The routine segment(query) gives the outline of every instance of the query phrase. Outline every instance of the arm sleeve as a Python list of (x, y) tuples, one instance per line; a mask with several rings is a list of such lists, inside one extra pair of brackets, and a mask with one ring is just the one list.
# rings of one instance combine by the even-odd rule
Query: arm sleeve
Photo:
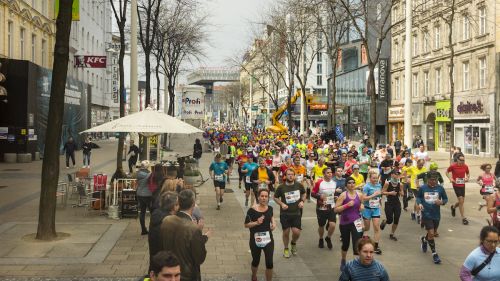
[(416, 202), (417, 206), (418, 204), (422, 204), (423, 193), (423, 189), (421, 188), (419, 188), (417, 194), (416, 198)]
[(315, 184), (312, 191), (311, 192), (311, 196), (316, 199), (319, 199), (320, 197), (320, 195), (318, 194), (320, 183), (321, 185), (322, 180), (318, 180)]
[(279, 185), (275, 190), (274, 197), (280, 199), (282, 195), (282, 189)]

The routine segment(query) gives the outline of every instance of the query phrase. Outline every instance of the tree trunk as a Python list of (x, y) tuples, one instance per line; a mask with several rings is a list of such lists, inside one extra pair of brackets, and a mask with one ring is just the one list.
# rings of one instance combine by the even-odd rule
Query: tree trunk
[(169, 99), (169, 103), (168, 114), (172, 116), (176, 115), (174, 113), (175, 107), (174, 109), (175, 103), (175, 87), (172, 85), (168, 85)]
[(377, 144), (376, 133), (376, 115), (377, 117), (376, 111), (377, 107), (376, 103), (377, 99), (375, 88), (374, 69), (374, 65), (369, 65), (369, 69), (368, 84), (367, 83), (368, 89), (368, 93), (370, 96), (370, 141), (374, 148)]
[[(119, 67), (119, 84), (120, 82), (119, 91), (119, 102), (120, 118), (125, 116), (125, 99), (126, 101), (125, 92), (126, 94), (124, 78), (125, 77), (124, 72), (124, 67), (125, 45), (125, 20), (119, 25), (120, 39), (120, 44), (119, 61), (118, 59)], [(118, 141), (116, 167), (116, 172), (122, 171), (123, 150), (124, 146), (125, 136), (122, 132), (119, 135)]]
[(160, 110), (160, 76), (159, 69), (160, 67), (159, 62), (158, 62), (155, 69), (156, 78), (157, 86), (157, 110)]
[(69, 44), (72, 16), (72, 4), (73, 0), (60, 0), (59, 8), (59, 12), (56, 23), (56, 38), (54, 52), (54, 57), (48, 118), (47, 125), (48, 123), (45, 141), (45, 150), (42, 167), (41, 192), (40, 196), (38, 226), (36, 239), (43, 240), (51, 240), (57, 237), (55, 226), (56, 204), (56, 194), (59, 175), (59, 152), (64, 111), (64, 99), (69, 57)]
[(150, 60), (150, 52), (145, 50), (144, 49), (145, 57), (145, 64), (146, 84), (146, 93), (144, 109), (151, 105), (151, 100), (151, 84), (150, 86), (151, 80), (151, 64), (149, 60)]
[(331, 98), (332, 104), (332, 115), (331, 117), (332, 127), (328, 129), (335, 128), (336, 128), (337, 121), (336, 120), (336, 69), (334, 69), (332, 73), (332, 84), (331, 88), (332, 94)]

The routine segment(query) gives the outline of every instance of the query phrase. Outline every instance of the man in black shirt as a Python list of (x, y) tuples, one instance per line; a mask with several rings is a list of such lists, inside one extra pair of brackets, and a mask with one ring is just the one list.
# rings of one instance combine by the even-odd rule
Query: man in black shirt
[(134, 140), (130, 140), (130, 146), (129, 151), (127, 155), (130, 155), (129, 160), (128, 158), (129, 173), (132, 173), (133, 171), (133, 167), (135, 166), (138, 159), (138, 156), (140, 152), (139, 148), (134, 144)]
[(65, 150), (66, 162), (66, 167), (68, 170), (69, 166), (69, 158), (71, 158), (73, 166), (75, 166), (75, 151), (77, 148), (77, 146), (75, 142), (74, 141), (73, 137), (69, 137), (63, 148), (64, 152)]

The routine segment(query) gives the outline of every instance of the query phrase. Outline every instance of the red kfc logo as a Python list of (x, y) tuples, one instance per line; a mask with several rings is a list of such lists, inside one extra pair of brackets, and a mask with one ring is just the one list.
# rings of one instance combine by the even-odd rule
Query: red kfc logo
[(107, 57), (105, 56), (75, 56), (75, 67), (80, 68), (106, 68)]

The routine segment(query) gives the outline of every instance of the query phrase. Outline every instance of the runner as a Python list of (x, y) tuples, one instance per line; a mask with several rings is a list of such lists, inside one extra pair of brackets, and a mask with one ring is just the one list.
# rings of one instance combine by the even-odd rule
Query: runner
[[(337, 191), (336, 184), (332, 177), (332, 168), (325, 168), (323, 171), (323, 179), (321, 179), (316, 182), (311, 194), (317, 201), (316, 211), (318, 223), (319, 244), (318, 245), (319, 248), (324, 248), (324, 241), (326, 241), (328, 249), (332, 249), (333, 247), (331, 239), (335, 229), (336, 217), (334, 209), (335, 205), (335, 192)], [(325, 224), (326, 225), (327, 237), (323, 240)]]
[(465, 157), (462, 155), (457, 158), (457, 163), (453, 163), (447, 170), (446, 174), (452, 185), (456, 195), (458, 202), (451, 206), (451, 213), (454, 218), (456, 214), (456, 208), (458, 205), (463, 225), (468, 225), (469, 221), (467, 219), (464, 215), (464, 209), (465, 187), (465, 183), (469, 181), (469, 177), (470, 175), (468, 166), (465, 163)]
[(394, 162), (390, 153), (388, 153), (385, 155), (385, 159), (380, 163), (380, 182), (382, 185), (385, 184), (386, 180), (388, 180), (391, 176), (391, 172), (392, 172), (395, 165)]
[(431, 249), (434, 263), (438, 264), (442, 262), (436, 251), (436, 247), (434, 239), (434, 235), (437, 231), (440, 221), (440, 206), (446, 204), (448, 200), (447, 194), (442, 186), (437, 184), (438, 175), (434, 172), (429, 174), (428, 183), (420, 187), (416, 197), (416, 201), (419, 209), (422, 213), (422, 222), (427, 232), (426, 236), (421, 236), (421, 250), (425, 253), (427, 250), (427, 245), (429, 245)]
[(251, 204), (253, 207), (255, 199), (253, 192), (251, 194), (250, 190), (252, 189), (252, 185), (251, 176), (253, 172), (258, 166), (258, 164), (253, 161), (254, 157), (251, 156), (247, 157), (247, 162), (243, 165), (241, 169), (242, 173), (244, 173), (245, 177), (245, 207), (248, 207), (248, 200), (251, 195)]
[[(418, 188), (419, 186), (424, 184), (423, 180), (418, 181), (420, 180), (417, 179), (418, 175), (427, 171), (426, 167), (424, 166), (425, 162), (425, 160), (421, 159), (417, 161), (417, 166), (410, 166), (410, 167), (406, 169), (406, 175), (411, 177), (410, 178), (410, 190), (414, 196), (412, 197), (416, 197), (416, 193), (418, 192)], [(421, 217), (419, 212), (418, 211), (416, 202), (415, 202), (413, 211), (411, 214), (411, 219), (417, 221), (417, 225), (418, 224), (422, 223), (420, 221)], [(408, 159), (407, 162), (409, 161)]]
[(310, 198), (311, 188), (313, 185), (313, 169), (316, 164), (315, 157), (314, 153), (310, 152), (307, 160), (305, 165), (306, 169), (306, 183), (307, 181), (306, 194), (307, 202), (311, 202)]
[(480, 194), (481, 194), (484, 200), (484, 201), (479, 203), (479, 207), (478, 210), (482, 210), (482, 207), (486, 206), (486, 198), (492, 194), (494, 193), (494, 188), (496, 185), (495, 175), (491, 172), (492, 166), (489, 164), (483, 164), (479, 167), (483, 172), (483, 174), (479, 176), (477, 180), (479, 185), (481, 186)]
[[(296, 255), (297, 251), (296, 243), (300, 236), (301, 230), (301, 217), (304, 204), (305, 194), (305, 190), (303, 186), (295, 180), (295, 172), (293, 169), (289, 169), (285, 172), (286, 178), (284, 183), (278, 186), (275, 192), (274, 197), (276, 204), (280, 206), (280, 222), (282, 226), (283, 234), (284, 251), (283, 255), (286, 259), (290, 257), (290, 250), (291, 250), (291, 254)], [(292, 232), (291, 249), (287, 248), (290, 240), (290, 231)]]
[(374, 230), (375, 252), (377, 254), (383, 254), (379, 246), (380, 236), (380, 219), (381, 213), (380, 208), (381, 192), (382, 188), (378, 180), (378, 173), (371, 171), (368, 176), (369, 181), (365, 185), (363, 188), (363, 193), (364, 209), (362, 213), (363, 218), (365, 226), (364, 231), (366, 237), (366, 233), (370, 231), (370, 221), (372, 221)]
[(365, 144), (362, 148), (361, 154), (358, 155), (357, 160), (359, 164), (359, 171), (361, 175), (363, 175), (364, 180), (366, 181), (367, 179), (368, 173), (371, 163), (371, 157), (368, 153), (368, 148)]
[(383, 231), (386, 224), (392, 224), (391, 233), (389, 238), (394, 241), (398, 241), (394, 234), (398, 226), (399, 221), (401, 213), (401, 203), (399, 197), (403, 195), (402, 185), (399, 180), (400, 176), (400, 171), (392, 170), (390, 179), (386, 181), (383, 187), (382, 194), (386, 196), (385, 209), (386, 218), (381, 223), (380, 227)]
[(357, 248), (357, 242), (362, 235), (363, 229), (363, 222), (360, 213), (364, 208), (363, 204), (361, 204), (362, 200), (362, 194), (355, 190), (355, 180), (349, 176), (346, 180), (346, 191), (341, 194), (337, 200), (335, 209), (335, 213), (339, 213), (339, 227), (341, 235), (342, 244), (341, 249), (341, 261), (340, 270), (342, 271), (346, 263), (346, 257), (350, 244), (350, 240), (352, 240), (353, 255), (358, 255)]
[(291, 167), (291, 169), (293, 169), (295, 173), (295, 177), (296, 181), (304, 186), (307, 186), (305, 177), (307, 172), (306, 167), (300, 164), (301, 159), (299, 156), (295, 156), (293, 160), (293, 164)]
[(323, 178), (323, 173), (324, 169), (328, 168), (324, 163), (325, 160), (322, 158), (320, 158), (317, 163), (314, 167), (312, 171), (313, 179), (315, 181), (319, 180), (319, 179)]
[(265, 159), (264, 158), (260, 158), (258, 159), (259, 167), (255, 169), (254, 169), (251, 175), (250, 179), (253, 184), (252, 183), (253, 191), (256, 199), (258, 196), (258, 190), (263, 189), (269, 189), (271, 192), (273, 189), (273, 184), (271, 184), (275, 181), (274, 176), (272, 172), (269, 168), (266, 167)]
[(355, 181), (355, 188), (359, 190), (361, 190), (364, 185), (365, 181), (365, 179), (363, 175), (359, 172), (360, 170), (360, 166), (357, 164), (356, 164), (352, 166), (353, 172), (350, 177), (354, 179)]
[(487, 213), (490, 214), (491, 218), (491, 225), (495, 226), (498, 229), (500, 229), (500, 187), (499, 189), (497, 184), (495, 193), (487, 197)]
[(272, 158), (272, 171), (275, 177), (275, 184), (279, 184), (279, 180), (280, 168), (282, 164), (282, 158), (280, 153), (278, 149), (273, 155)]
[(412, 163), (413, 163), (411, 159), (405, 159), (404, 165), (401, 169), (402, 174), (401, 177), (401, 181), (403, 184), (404, 195), (403, 196), (403, 209), (406, 213), (407, 212), (408, 202), (415, 197), (410, 187), (411, 181), (411, 177), (408, 173), (407, 170), (412, 167)]
[(211, 164), (209, 168), (210, 177), (214, 180), (214, 185), (216, 194), (217, 210), (220, 210), (221, 203), (223, 202), (223, 198), (225, 186), (225, 178), (228, 172), (228, 167), (227, 163), (223, 161), (221, 154), (216, 154), (215, 159)]
[(354, 157), (354, 155), (350, 152), (348, 153), (347, 154), (347, 160), (344, 164), (343, 168), (343, 173), (346, 177), (351, 175), (353, 172), (352, 167), (358, 163)]
[(419, 147), (419, 152), (418, 150), (415, 154), (414, 152), (414, 157), (417, 161), (420, 160), (424, 160), (425, 162), (426, 163), (430, 161), (431, 159), (429, 156), (427, 151), (425, 151), (425, 146), (424, 144), (420, 144)]
[[(238, 173), (239, 177), (238, 184), (239, 189), (241, 189), (241, 186), (242, 180), (244, 184), (245, 182), (245, 174), (242, 170), (243, 165), (248, 161), (248, 155), (243, 153), (243, 151), (242, 150), (238, 156), (237, 155), (236, 161), (238, 165)], [(239, 148), (238, 150), (240, 150)]]
[(252, 276), (252, 280), (257, 280), (257, 274), (261, 253), (263, 250), (265, 257), (266, 270), (265, 272), (266, 280), (272, 280), (273, 263), (274, 243), (272, 232), (275, 228), (275, 222), (273, 214), (273, 207), (268, 206), (269, 196), (269, 190), (263, 189), (258, 192), (259, 204), (255, 205), (247, 211), (247, 213), (244, 226), (250, 230), (250, 238), (249, 242), (252, 259), (251, 266)]

